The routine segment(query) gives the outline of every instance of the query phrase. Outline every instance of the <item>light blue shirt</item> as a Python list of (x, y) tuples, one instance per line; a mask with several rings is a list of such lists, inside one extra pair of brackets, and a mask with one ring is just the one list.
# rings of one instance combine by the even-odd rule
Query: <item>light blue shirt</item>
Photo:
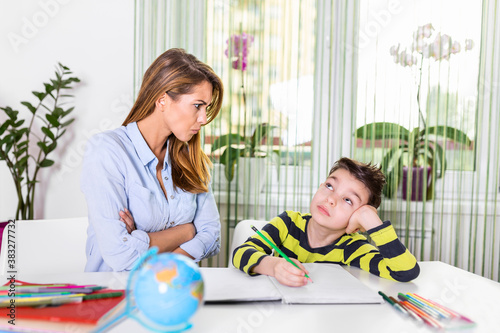
[[(196, 229), (196, 237), (180, 246), (197, 261), (218, 254), (220, 247), (220, 218), (212, 191), (206, 193), (195, 194), (178, 189), (174, 191), (169, 162), (168, 148), (161, 172), (162, 180), (168, 196), (168, 201), (162, 190), (156, 174), (157, 159), (142, 136), (135, 122), (119, 128), (95, 135), (88, 142), (84, 159), (81, 180), (81, 189), (86, 198), (89, 222), (86, 247), (87, 263), (84, 271), (120, 271), (131, 270), (137, 260), (149, 247), (150, 241), (148, 233), (159, 231), (182, 224), (193, 222)], [(129, 235), (124, 223), (120, 221), (119, 211), (127, 207), (134, 218), (136, 229)]]

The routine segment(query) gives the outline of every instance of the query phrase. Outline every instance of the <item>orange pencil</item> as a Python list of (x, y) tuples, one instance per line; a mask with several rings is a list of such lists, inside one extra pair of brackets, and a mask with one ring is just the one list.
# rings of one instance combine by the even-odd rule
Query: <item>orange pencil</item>
[(410, 309), (406, 307), (406, 305), (401, 302), (396, 300), (395, 298), (391, 296), (392, 297), (388, 297), (404, 309), (408, 315), (410, 315), (412, 318), (421, 323), (422, 321), (423, 320)]
[(403, 304), (417, 315), (427, 324), (435, 328), (442, 328), (442, 325), (433, 318), (409, 302), (407, 301), (402, 301), (401, 304)]

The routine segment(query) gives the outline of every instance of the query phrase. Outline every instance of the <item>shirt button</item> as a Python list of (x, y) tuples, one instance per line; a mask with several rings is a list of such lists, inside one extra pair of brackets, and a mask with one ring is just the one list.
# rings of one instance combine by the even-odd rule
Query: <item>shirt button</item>
[(171, 195), (170, 198), (173, 199), (176, 197), (173, 195)]
[(165, 176), (164, 179), (167, 180), (168, 180), (168, 176)]
[(128, 240), (125, 236), (123, 239), (123, 242), (126, 242)]

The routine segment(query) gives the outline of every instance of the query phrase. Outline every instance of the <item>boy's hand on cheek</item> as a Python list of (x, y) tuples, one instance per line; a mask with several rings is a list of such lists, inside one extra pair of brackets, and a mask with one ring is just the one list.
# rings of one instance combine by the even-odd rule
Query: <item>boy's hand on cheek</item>
[(359, 231), (364, 232), (383, 224), (380, 218), (377, 213), (377, 209), (375, 207), (368, 205), (363, 205), (356, 210), (351, 216), (348, 222), (346, 229), (346, 233), (350, 234)]

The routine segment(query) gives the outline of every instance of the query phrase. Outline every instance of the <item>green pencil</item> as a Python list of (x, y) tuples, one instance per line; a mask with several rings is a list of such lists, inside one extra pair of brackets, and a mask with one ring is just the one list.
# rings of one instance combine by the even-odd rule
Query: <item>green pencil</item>
[(109, 298), (118, 297), (123, 295), (123, 292), (110, 292), (108, 293), (98, 293), (90, 294), (83, 296), (83, 300), (100, 299), (105, 298)]
[[(294, 262), (285, 254), (272, 242), (265, 236), (255, 227), (252, 225), (251, 224), (251, 228), (261, 237), (276, 251), (287, 261), (296, 267), (300, 269), (302, 269)], [(312, 283), (313, 282), (311, 278), (306, 274), (305, 273), (305, 277), (309, 279)]]

